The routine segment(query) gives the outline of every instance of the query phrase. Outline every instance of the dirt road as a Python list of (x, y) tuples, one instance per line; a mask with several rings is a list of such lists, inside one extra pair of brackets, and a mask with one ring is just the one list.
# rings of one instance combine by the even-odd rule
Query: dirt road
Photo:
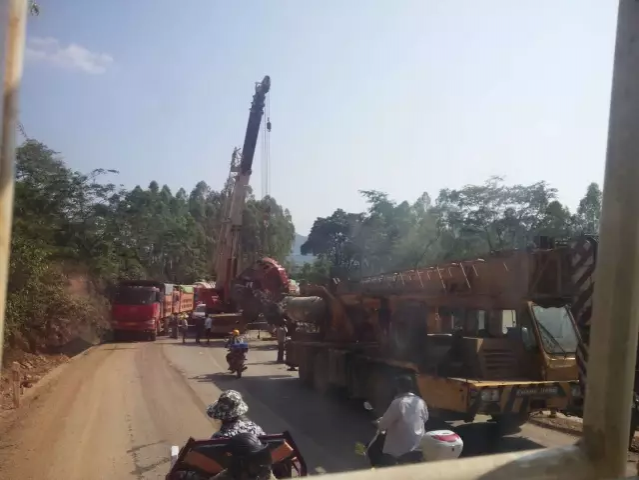
[[(353, 454), (355, 442), (367, 440), (372, 434), (371, 418), (364, 410), (330, 398), (323, 398), (301, 387), (294, 374), (273, 362), (275, 355), (273, 344), (255, 340), (249, 355), (249, 367), (244, 378), (238, 380), (224, 373), (224, 350), (218, 340), (205, 347), (172, 340), (163, 340), (153, 343), (127, 343), (103, 345), (65, 367), (55, 380), (38, 390), (37, 397), (11, 421), (0, 421), (0, 478), (51, 480), (116, 479), (161, 479), (167, 471), (169, 445), (183, 443), (189, 436), (206, 437), (216, 428), (204, 413), (205, 406), (216, 398), (222, 390), (232, 388), (243, 392), (250, 406), (249, 416), (268, 431), (290, 430), (302, 450), (313, 473), (335, 472), (366, 467), (364, 459)], [(520, 434), (497, 440), (492, 434), (492, 429), (484, 424), (461, 425), (458, 430), (465, 440), (465, 456), (570, 444), (575, 438), (527, 424)]]

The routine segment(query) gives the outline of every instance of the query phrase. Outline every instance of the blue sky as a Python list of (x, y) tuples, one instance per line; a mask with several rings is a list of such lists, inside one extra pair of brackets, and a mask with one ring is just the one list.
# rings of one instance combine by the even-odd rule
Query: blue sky
[[(271, 194), (292, 213), (298, 232), (306, 235), (316, 217), (328, 215), (337, 207), (359, 212), (364, 207), (358, 189), (384, 190), (397, 200), (416, 200), (425, 190), (435, 197), (440, 188), (483, 182), (490, 175), (501, 175), (514, 184), (546, 180), (560, 190), (560, 199), (574, 209), (590, 181), (602, 181), (606, 141), (617, 3), (603, 0), (542, 0), (531, 2), (504, 0), (400, 0), (396, 1), (194, 0), (179, 2), (164, 0), (57, 1), (41, 0), (41, 16), (29, 20), (27, 59), (22, 91), (21, 116), (28, 133), (61, 153), (73, 168), (85, 171), (100, 167), (120, 170), (117, 181), (129, 187), (154, 181), (189, 190), (201, 179), (218, 189), (226, 178), (232, 148), (242, 144), (254, 82), (269, 74), (272, 79), (270, 112), (273, 128), (270, 140)], [(260, 152), (259, 148), (251, 185), (260, 196)]]

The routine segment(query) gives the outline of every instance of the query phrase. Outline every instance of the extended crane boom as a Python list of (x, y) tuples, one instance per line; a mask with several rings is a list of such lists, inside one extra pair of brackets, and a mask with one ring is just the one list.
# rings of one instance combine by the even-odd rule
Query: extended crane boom
[(225, 221), (219, 239), (219, 245), (216, 253), (215, 266), (217, 288), (222, 291), (225, 299), (229, 299), (229, 283), (238, 273), (239, 240), (242, 227), (242, 214), (245, 202), (246, 194), (250, 179), (257, 140), (264, 111), (266, 96), (270, 89), (270, 76), (265, 76), (263, 80), (256, 85), (249, 116), (241, 154), (235, 149), (231, 167), (231, 175), (235, 174), (235, 181), (231, 194)]

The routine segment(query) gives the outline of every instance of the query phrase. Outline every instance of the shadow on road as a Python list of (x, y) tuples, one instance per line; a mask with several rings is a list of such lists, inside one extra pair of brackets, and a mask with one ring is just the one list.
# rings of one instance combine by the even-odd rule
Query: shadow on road
[(497, 425), (493, 423), (486, 423), (482, 422), (478, 423), (459, 425), (451, 429), (459, 434), (464, 442), (464, 449), (462, 453), (462, 457), (468, 457), (526, 450), (544, 448), (544, 446), (527, 438), (515, 435), (511, 436), (500, 436)]

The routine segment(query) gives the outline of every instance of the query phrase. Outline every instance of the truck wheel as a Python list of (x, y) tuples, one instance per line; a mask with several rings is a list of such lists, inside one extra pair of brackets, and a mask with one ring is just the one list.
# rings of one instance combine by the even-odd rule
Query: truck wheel
[(309, 349), (300, 349), (299, 354), (299, 366), (298, 364), (299, 377), (301, 381), (304, 385), (309, 387), (313, 386), (312, 353)]
[(325, 394), (330, 390), (328, 356), (327, 352), (320, 352), (315, 355), (313, 363), (313, 387), (318, 393)]
[(157, 331), (156, 333), (155, 331), (150, 334), (150, 341), (156, 341), (157, 337)]

